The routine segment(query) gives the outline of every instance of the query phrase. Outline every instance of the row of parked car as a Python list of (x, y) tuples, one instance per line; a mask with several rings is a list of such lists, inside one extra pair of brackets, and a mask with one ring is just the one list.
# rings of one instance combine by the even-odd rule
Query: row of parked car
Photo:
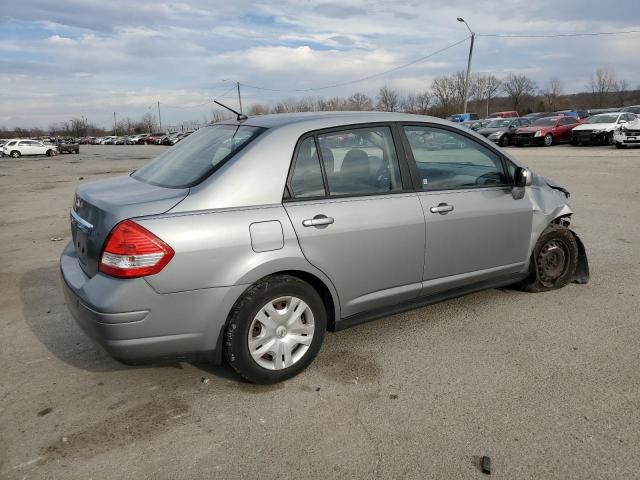
[(630, 145), (640, 144), (640, 105), (621, 109), (604, 109), (587, 111), (567, 110), (552, 112), (538, 112), (519, 117), (517, 112), (497, 112), (493, 117), (482, 120), (464, 120), (462, 124), (502, 146), (521, 146), (538, 145), (549, 146), (560, 143), (570, 143), (574, 145), (614, 145), (620, 149)]
[(152, 134), (148, 133), (142, 134), (119, 136), (89, 137), (85, 137), (78, 139), (80, 144), (104, 145), (122, 145), (145, 144), (170, 145), (174, 145), (192, 133), (193, 132), (174, 132), (172, 133), (158, 133)]
[(23, 138), (15, 139), (0, 139), (0, 157), (9, 156), (17, 159), (21, 156), (40, 155), (54, 156), (63, 153), (73, 153), (78, 154), (80, 150), (79, 144), (73, 138), (39, 138), (35, 139)]

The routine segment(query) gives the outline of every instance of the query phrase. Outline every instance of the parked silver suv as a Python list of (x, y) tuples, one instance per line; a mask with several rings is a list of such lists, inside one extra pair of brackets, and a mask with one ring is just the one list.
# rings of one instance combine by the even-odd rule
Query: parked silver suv
[(480, 135), (436, 118), (393, 113), (329, 112), (254, 117), (204, 127), (129, 176), (79, 185), (71, 212), (72, 238), (60, 260), (68, 306), (81, 326), (116, 358), (128, 362), (164, 358), (203, 358), (219, 362), (223, 356), (246, 380), (263, 383), (276, 382), (300, 373), (313, 359), (320, 348), (326, 330), (336, 331), (362, 322), (486, 288), (517, 284), (529, 291), (544, 291), (588, 280), (587, 258), (581, 240), (567, 228), (572, 211), (567, 204), (568, 191), (551, 181), (534, 174)]

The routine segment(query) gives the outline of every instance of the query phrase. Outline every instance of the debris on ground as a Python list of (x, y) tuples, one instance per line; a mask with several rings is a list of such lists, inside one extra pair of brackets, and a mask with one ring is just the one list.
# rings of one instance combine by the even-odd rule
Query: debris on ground
[(480, 465), (482, 473), (489, 475), (491, 475), (491, 460), (489, 456), (484, 456), (481, 458)]
[(210, 379), (205, 377), (203, 377), (202, 376), (201, 381), (204, 384), (208, 384), (210, 383)]
[(51, 236), (50, 241), (54, 242), (58, 242), (63, 240), (63, 238), (61, 237), (52, 237)]
[(37, 415), (41, 417), (46, 415), (52, 411), (53, 409), (52, 407), (48, 407), (38, 412)]

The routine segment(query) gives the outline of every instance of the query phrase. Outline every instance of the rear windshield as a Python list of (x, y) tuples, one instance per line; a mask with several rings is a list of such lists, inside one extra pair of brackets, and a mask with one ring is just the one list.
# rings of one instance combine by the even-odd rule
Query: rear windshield
[(617, 122), (618, 114), (599, 114), (592, 116), (588, 117), (587, 122), (587, 123), (591, 124), (604, 123), (613, 123)]
[(542, 118), (537, 120), (531, 125), (536, 126), (553, 126), (556, 124), (557, 120), (556, 118)]
[(499, 119), (497, 120), (493, 120), (486, 125), (486, 128), (502, 128), (507, 127), (511, 124), (512, 120), (508, 119)]
[(204, 179), (262, 132), (264, 128), (241, 125), (214, 125), (207, 127), (201, 128), (170, 149), (161, 154), (149, 163), (132, 174), (133, 178), (155, 185), (171, 188), (183, 188), (193, 186)]

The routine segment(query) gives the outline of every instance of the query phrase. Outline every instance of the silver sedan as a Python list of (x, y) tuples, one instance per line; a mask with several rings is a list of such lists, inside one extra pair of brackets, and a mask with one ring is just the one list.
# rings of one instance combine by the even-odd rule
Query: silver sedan
[(560, 288), (571, 282), (586, 283), (590, 275), (585, 250), (578, 236), (568, 228), (571, 215), (566, 188), (535, 174), (482, 136), (440, 119), (403, 114), (371, 112), (325, 112), (241, 118), (204, 127), (129, 176), (78, 185), (70, 215), (72, 240), (61, 255), (60, 264), (68, 307), (84, 330), (116, 358), (129, 363), (168, 358), (220, 361), (224, 358), (243, 378), (260, 383), (278, 382), (301, 372), (318, 353), (326, 330), (337, 331), (363, 322), (479, 290), (512, 285), (533, 293)]

